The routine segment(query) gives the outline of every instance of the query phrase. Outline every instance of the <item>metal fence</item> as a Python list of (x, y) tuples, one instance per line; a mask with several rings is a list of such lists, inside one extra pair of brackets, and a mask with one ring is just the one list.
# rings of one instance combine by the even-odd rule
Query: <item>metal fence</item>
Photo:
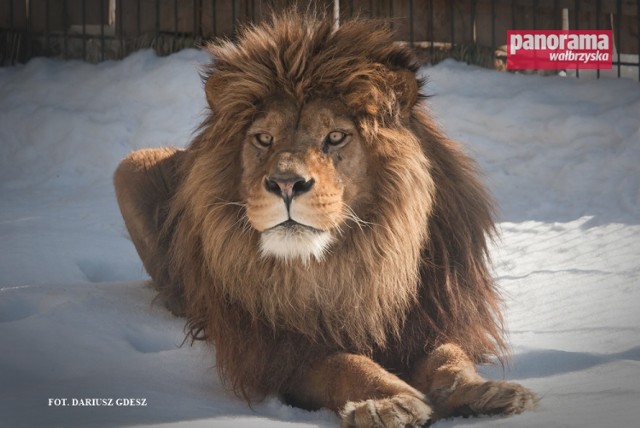
[[(271, 13), (295, 5), (305, 7), (310, 4), (329, 13), (333, 10), (334, 0), (315, 0), (306, 2), (298, 0), (0, 0), (0, 65), (9, 65), (26, 61), (35, 56), (48, 56), (97, 62), (109, 59), (119, 59), (140, 48), (154, 48), (161, 56), (188, 47), (200, 46), (204, 41), (217, 37), (234, 37), (240, 25), (262, 20)], [(506, 29), (562, 29), (563, 12), (571, 29), (613, 29), (615, 53), (613, 65), (619, 78), (623, 67), (635, 67), (640, 81), (640, 0), (340, 0), (340, 20), (361, 16), (389, 20), (398, 41), (413, 45), (424, 61), (434, 63), (449, 57), (488, 67), (501, 68), (500, 46), (506, 44)]]

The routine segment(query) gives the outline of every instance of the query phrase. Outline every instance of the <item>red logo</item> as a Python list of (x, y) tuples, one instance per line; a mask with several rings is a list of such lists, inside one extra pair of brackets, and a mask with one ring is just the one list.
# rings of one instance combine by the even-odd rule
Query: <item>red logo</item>
[(507, 30), (507, 69), (512, 70), (535, 69), (612, 69), (612, 30), (571, 30), (567, 31), (545, 30)]

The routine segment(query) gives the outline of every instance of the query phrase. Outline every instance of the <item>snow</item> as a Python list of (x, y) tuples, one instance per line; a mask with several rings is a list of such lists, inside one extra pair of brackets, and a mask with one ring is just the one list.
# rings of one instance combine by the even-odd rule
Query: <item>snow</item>
[[(261, 426), (336, 426), (339, 420), (329, 411), (309, 412), (289, 407), (273, 397), (251, 407), (225, 390), (214, 369), (215, 353), (200, 344), (182, 346), (184, 322), (157, 305), (133, 246), (127, 238), (111, 185), (111, 173), (125, 153), (141, 147), (186, 144), (205, 112), (205, 102), (197, 67), (208, 59), (203, 52), (188, 50), (163, 58), (145, 50), (120, 61), (95, 65), (38, 58), (21, 67), (0, 68), (0, 339), (0, 427), (68, 426)], [(506, 314), (514, 356), (510, 368), (483, 367), (487, 377), (517, 380), (543, 396), (539, 410), (518, 416), (439, 421), (436, 427), (567, 427), (636, 426), (640, 396), (640, 127), (640, 87), (634, 79), (578, 79), (505, 74), (447, 61), (423, 70), (428, 76), (429, 109), (450, 136), (460, 141), (478, 161), (501, 208), (501, 238), (492, 247), (495, 275), (506, 297)], [(49, 399), (82, 399), (86, 398), (146, 399), (146, 406), (49, 406)]]

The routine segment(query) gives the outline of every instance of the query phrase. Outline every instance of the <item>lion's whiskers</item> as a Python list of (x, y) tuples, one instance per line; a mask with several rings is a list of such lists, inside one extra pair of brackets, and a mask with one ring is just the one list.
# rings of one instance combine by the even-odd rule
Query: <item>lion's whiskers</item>
[(207, 207), (210, 211), (209, 215), (223, 208), (231, 206), (234, 207), (240, 207), (241, 209), (236, 211), (237, 220), (230, 226), (231, 229), (235, 229), (241, 236), (250, 234), (252, 227), (246, 215), (246, 203), (239, 202), (235, 201), (229, 201), (218, 198), (217, 201), (219, 202), (214, 202), (207, 205)]
[[(231, 228), (235, 228), (240, 232), (240, 235), (247, 235), (251, 232), (252, 228), (245, 213), (243, 211), (239, 211), (238, 219), (231, 225)], [(238, 227), (236, 228), (236, 226), (240, 226)]]
[(242, 208), (246, 208), (246, 203), (244, 203), (237, 201), (229, 201), (218, 198), (220, 199), (217, 200), (221, 202), (215, 202), (211, 205), (220, 207), (229, 206), (238, 206)]
[(344, 214), (345, 218), (354, 222), (359, 228), (362, 231), (364, 227), (381, 226), (378, 224), (366, 221), (360, 218), (355, 212), (348, 204), (343, 202), (343, 207), (345, 211)]

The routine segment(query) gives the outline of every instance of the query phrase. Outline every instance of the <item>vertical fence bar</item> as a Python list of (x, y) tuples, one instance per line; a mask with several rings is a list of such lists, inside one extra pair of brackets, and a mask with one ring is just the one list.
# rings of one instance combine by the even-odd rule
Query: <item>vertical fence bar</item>
[(83, 60), (86, 61), (86, 7), (85, 0), (82, 0), (81, 4), (82, 4), (81, 10), (82, 28), (82, 42)]
[(141, 33), (141, 0), (137, 0), (136, 7), (136, 36), (139, 37)]
[(496, 13), (495, 0), (491, 0), (491, 47), (494, 51), (495, 53), (496, 46), (495, 27)]
[(511, 29), (514, 30), (516, 29), (516, 0), (511, 0)]
[(26, 22), (27, 28), (26, 41), (27, 45), (25, 50), (26, 54), (26, 58), (24, 59), (28, 59), (31, 58), (32, 52), (32, 47), (31, 49), (32, 41), (31, 23), (32, 15), (32, 3), (30, 2), (28, 3), (27, 12), (27, 18)]
[[(580, 4), (580, 0), (574, 0), (574, 30), (578, 30), (580, 26), (579, 24)], [(576, 66), (576, 78), (579, 78), (580, 74), (579, 70)]]
[(69, 26), (68, 21), (67, 0), (62, 0), (62, 15), (63, 37), (63, 46), (62, 55), (65, 60), (68, 56), (68, 28)]
[(179, 12), (178, 11), (178, 0), (174, 0), (174, 40), (178, 32), (178, 16)]
[(636, 4), (637, 24), (637, 28), (636, 35), (637, 33), (638, 54), (638, 79), (640, 82), (640, 1), (637, 1)]
[(216, 0), (211, 0), (212, 12), (212, 17), (211, 15), (212, 21), (212, 37), (218, 36), (217, 35), (216, 16), (216, 9), (217, 3), (216, 5)]
[(49, 0), (45, 0), (45, 24), (44, 28), (45, 34), (45, 55), (48, 55), (50, 50), (50, 42), (49, 35), (50, 31), (49, 24), (49, 14), (50, 16)]
[(455, 37), (455, 26), (454, 5), (454, 0), (449, 1), (450, 9), (450, 13), (451, 17), (450, 26), (450, 38), (451, 48), (453, 51), (453, 49), (455, 42), (454, 35)]
[(99, 14), (100, 18), (100, 33), (101, 55), (101, 61), (104, 61), (105, 53), (105, 39), (104, 28), (105, 24), (104, 15), (104, 0), (100, 0), (100, 5), (99, 3), (100, 10)]
[[(617, 77), (620, 78), (621, 76), (621, 19), (622, 9), (621, 0), (617, 0), (616, 5), (616, 32), (617, 54)], [(640, 51), (639, 54), (640, 57)]]
[(393, 0), (389, 0), (389, 17), (391, 25), (391, 29), (393, 32), (394, 26), (394, 22), (393, 17), (394, 19), (394, 13)]
[(409, 0), (409, 22), (410, 40), (410, 44), (412, 48), (414, 45), (414, 5), (413, 0)]
[[(595, 11), (596, 9), (596, 29), (599, 30), (600, 28), (600, 24), (601, 4), (601, 0), (596, 0)], [(596, 72), (597, 79), (600, 79), (600, 68), (598, 68)]]
[(471, 5), (471, 32), (472, 32), (471, 36), (473, 44), (474, 45), (476, 45), (477, 38), (476, 35), (476, 14), (477, 0), (472, 0)]
[(553, 5), (553, 25), (555, 30), (561, 29), (560, 28), (560, 23), (559, 25), (560, 18), (559, 13), (560, 15), (559, 6), (559, 0), (554, 0)]
[[(17, 33), (15, 26), (14, 9), (13, 0), (9, 0), (9, 19), (10, 29), (15, 31), (16, 35)], [(13, 45), (17, 47), (10, 52), (11, 55), (8, 57), (9, 61), (8, 63), (13, 66), (16, 62), (17, 58), (19, 54), (19, 45)]]
[(435, 44), (434, 35), (434, 10), (433, 1), (435, 0), (429, 0), (429, 29), (430, 45), (429, 50), (430, 48), (430, 58), (431, 64), (434, 64), (434, 57), (435, 51), (434, 42)]
[(192, 4), (193, 12), (193, 27), (194, 41), (196, 37), (197, 36), (201, 36), (201, 32), (199, 28), (198, 27), (198, 21), (197, 16), (198, 18), (198, 13), (197, 0), (193, 0)]
[(118, 0), (116, 3), (117, 16), (117, 20), (115, 24), (118, 29), (118, 34), (120, 50), (118, 57), (119, 59), (123, 59), (125, 55), (124, 54), (124, 45), (123, 22), (123, 8), (124, 0)]
[(234, 38), (236, 33), (236, 28), (237, 22), (236, 24), (237, 14), (237, 7), (236, 0), (231, 0), (232, 6), (232, 11), (231, 9), (232, 15), (232, 31)]
[(533, 25), (533, 29), (536, 30), (537, 28), (537, 14), (538, 4), (538, 0), (533, 0), (532, 5), (533, 14), (532, 12)]
[(373, 0), (369, 0), (369, 18), (373, 18), (374, 14), (373, 7)]
[(158, 39), (160, 30), (160, 0), (156, 0), (156, 6), (155, 10), (156, 14), (155, 19), (156, 17), (155, 24), (155, 35), (156, 39)]
[(178, 1), (174, 0), (174, 6), (173, 10), (174, 14), (174, 32), (171, 38), (171, 50), (170, 48), (171, 53), (172, 53), (177, 50), (178, 46), (177, 43), (179, 26), (178, 28)]

